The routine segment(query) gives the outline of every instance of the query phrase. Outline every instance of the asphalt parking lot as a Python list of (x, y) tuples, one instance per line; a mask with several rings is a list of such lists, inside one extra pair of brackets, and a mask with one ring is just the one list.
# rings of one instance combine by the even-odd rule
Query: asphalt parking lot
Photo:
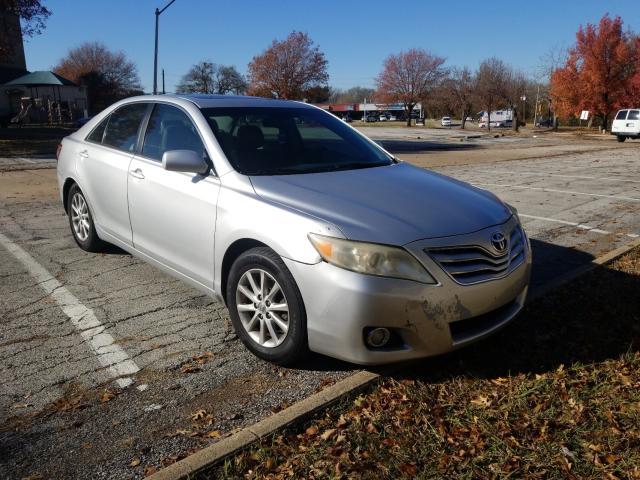
[[(248, 354), (233, 333), (226, 310), (221, 305), (115, 248), (103, 254), (87, 254), (75, 246), (56, 192), (54, 162), (49, 158), (0, 158), (0, 362), (0, 477), (9, 479), (41, 474), (41, 478), (134, 478), (177, 459), (241, 427), (254, 422), (358, 370), (358, 367), (316, 356), (297, 368), (286, 369), (269, 365)], [(446, 130), (421, 131), (375, 127), (363, 130), (403, 159), (491, 190), (518, 209), (534, 248), (534, 288), (610, 250), (640, 237), (640, 141), (619, 145), (613, 140), (566, 137), (561, 135), (469, 138), (468, 134)]]

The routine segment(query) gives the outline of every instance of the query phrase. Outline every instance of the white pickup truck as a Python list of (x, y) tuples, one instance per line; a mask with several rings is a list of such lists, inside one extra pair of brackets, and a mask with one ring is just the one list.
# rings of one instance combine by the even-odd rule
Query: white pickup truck
[(634, 109), (623, 109), (618, 111), (613, 122), (611, 131), (612, 135), (616, 135), (619, 142), (624, 142), (628, 138), (640, 138), (640, 108)]

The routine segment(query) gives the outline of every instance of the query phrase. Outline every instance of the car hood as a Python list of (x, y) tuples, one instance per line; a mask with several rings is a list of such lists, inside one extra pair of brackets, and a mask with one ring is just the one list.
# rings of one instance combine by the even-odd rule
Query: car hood
[(268, 176), (250, 176), (251, 181), (257, 194), (263, 198), (289, 206), (334, 224), (350, 239), (380, 243), (402, 245), (416, 240), (469, 233), (505, 222), (511, 215), (510, 210), (491, 193), (437, 173), (403, 163), (388, 166), (333, 172)]

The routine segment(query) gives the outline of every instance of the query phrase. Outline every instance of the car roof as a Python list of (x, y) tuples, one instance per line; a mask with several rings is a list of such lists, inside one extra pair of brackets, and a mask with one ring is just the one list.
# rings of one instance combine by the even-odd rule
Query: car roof
[(284, 108), (314, 108), (303, 102), (248, 96), (228, 95), (202, 94), (168, 94), (161, 97), (170, 97), (183, 99), (191, 102), (200, 108), (227, 107), (261, 107)]

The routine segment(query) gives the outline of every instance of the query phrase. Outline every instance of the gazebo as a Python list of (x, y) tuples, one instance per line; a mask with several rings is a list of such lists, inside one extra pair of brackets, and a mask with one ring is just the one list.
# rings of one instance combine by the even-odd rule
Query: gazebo
[(51, 71), (34, 71), (3, 84), (4, 93), (9, 96), (10, 102), (18, 113), (11, 122), (24, 122), (34, 118), (38, 121), (43, 121), (42, 113), (46, 114), (50, 123), (62, 122), (66, 120), (72, 120), (84, 114), (88, 108), (86, 88), (75, 83)]

